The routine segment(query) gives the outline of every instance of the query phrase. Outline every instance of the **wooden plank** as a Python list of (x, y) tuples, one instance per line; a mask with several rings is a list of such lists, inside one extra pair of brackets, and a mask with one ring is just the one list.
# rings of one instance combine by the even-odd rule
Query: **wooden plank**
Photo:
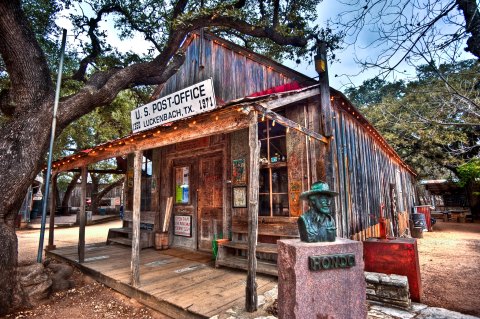
[[(309, 138), (307, 142), (308, 146), (307, 156), (308, 156), (311, 183), (313, 183), (319, 180), (325, 180), (320, 178), (321, 176), (321, 171), (320, 166), (317, 171), (317, 164), (319, 164), (320, 154), (319, 149), (314, 140)], [(318, 112), (318, 107), (311, 102), (307, 104), (307, 127), (314, 132), (320, 134), (320, 120)]]
[[(156, 215), (156, 211), (141, 211), (140, 214), (140, 222), (142, 223), (155, 224)], [(124, 221), (128, 221), (132, 222), (133, 220), (133, 211), (127, 210), (125, 210), (123, 218)]]
[(141, 287), (145, 290), (156, 297), (163, 298), (164, 295), (171, 295), (195, 285), (204, 287), (208, 286), (210, 281), (214, 281), (217, 279), (221, 279), (224, 275), (223, 273), (213, 268), (209, 267), (206, 267), (187, 275), (183, 274), (179, 274), (175, 276), (170, 275), (159, 282), (157, 278), (151, 280), (157, 280), (153, 285), (153, 283), (147, 288)]
[[(226, 267), (239, 269), (248, 270), (248, 263), (246, 258), (235, 256), (227, 256), (221, 260), (217, 260), (217, 264), (221, 266), (226, 266)], [(270, 275), (274, 276), (278, 276), (278, 270), (276, 264), (263, 261), (257, 261), (257, 273), (261, 273)]]
[(320, 92), (319, 88), (313, 88), (311, 89), (299, 92), (298, 93), (281, 97), (269, 101), (263, 102), (261, 104), (262, 106), (267, 109), (272, 110), (279, 108), (283, 106), (295, 103), (316, 96), (320, 94)]
[(167, 231), (170, 223), (170, 218), (172, 213), (173, 207), (173, 196), (172, 198), (171, 196), (167, 198), (167, 200), (165, 212), (165, 216), (162, 227), (162, 231), (165, 232)]
[(250, 157), (249, 180), (249, 189), (248, 230), (248, 266), (246, 290), (246, 311), (253, 312), (257, 310), (257, 302), (256, 271), (257, 263), (256, 252), (258, 225), (258, 218), (259, 164), (260, 144), (258, 140), (258, 118), (256, 110), (249, 113), (249, 137)]
[[(273, 220), (270, 218), (260, 217), (262, 222), (258, 224), (258, 234), (261, 235), (283, 237), (298, 238), (299, 236), (297, 222), (297, 218), (284, 218), (284, 221)], [(241, 233), (248, 234), (248, 222), (237, 218), (232, 221), (232, 232), (237, 233)]]
[(298, 131), (317, 140), (327, 144), (330, 141), (326, 138), (320, 134), (300, 125), (300, 124), (296, 123), (291, 120), (263, 107), (260, 102), (252, 104), (253, 108), (266, 117), (272, 120), (277, 122), (282, 125)]
[(134, 185), (133, 208), (133, 223), (132, 250), (131, 269), (132, 275), (131, 280), (133, 287), (138, 287), (140, 284), (140, 274), (139, 270), (140, 256), (140, 216), (141, 194), (141, 177), (142, 173), (141, 169), (142, 167), (143, 151), (135, 151), (134, 168)]
[(84, 263), (85, 251), (85, 237), (86, 215), (86, 197), (87, 175), (87, 167), (82, 165), (81, 172), (81, 194), (80, 198), (81, 204), (80, 203), (79, 230), (78, 256), (79, 263)]
[[(236, 304), (241, 304), (245, 297), (241, 294), (238, 294), (236, 299), (230, 301), (224, 300), (222, 305), (218, 306), (218, 303), (216, 309), (209, 312), (205, 314), (210, 318), (216, 315), (220, 315), (225, 313), (228, 309), (232, 309)], [(274, 278), (269, 276), (270, 277), (263, 277), (258, 283), (258, 290), (259, 294), (263, 294), (268, 291), (271, 290), (274, 285), (276, 285), (276, 281)]]
[(328, 137), (332, 136), (333, 132), (332, 125), (332, 112), (330, 98), (330, 89), (328, 75), (328, 68), (326, 58), (327, 58), (326, 47), (326, 42), (321, 42), (317, 49), (319, 50), (318, 53), (323, 61), (325, 71), (319, 73), (319, 84), (321, 103), (321, 117), (323, 132), (324, 135)]
[[(269, 253), (273, 254), (277, 254), (278, 252), (277, 244), (257, 243), (257, 244), (256, 248), (257, 252)], [(227, 242), (224, 242), (218, 243), (219, 246), (226, 247), (243, 250), (248, 250), (248, 244), (244, 242), (236, 242), (231, 241)]]

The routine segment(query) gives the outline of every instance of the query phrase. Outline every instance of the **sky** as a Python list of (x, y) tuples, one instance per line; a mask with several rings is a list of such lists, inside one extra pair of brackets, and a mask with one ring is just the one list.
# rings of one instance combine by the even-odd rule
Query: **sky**
[[(365, 80), (373, 78), (377, 75), (378, 70), (370, 69), (362, 73), (360, 66), (354, 59), (365, 60), (376, 56), (382, 48), (368, 45), (376, 35), (366, 30), (361, 33), (354, 45), (346, 46), (341, 50), (334, 51), (337, 59), (334, 61), (329, 61), (329, 75), (330, 85), (334, 88), (342, 91), (350, 86), (358, 86)], [(338, 0), (325, 0), (317, 6), (317, 12), (319, 17), (316, 23), (321, 26), (326, 26), (328, 20), (336, 17), (339, 13), (351, 9), (350, 5), (351, 1), (346, 0), (347, 4), (343, 3)], [(109, 42), (124, 52), (131, 51), (139, 53), (146, 53), (149, 47), (148, 43), (144, 41), (142, 36), (139, 35), (131, 39), (123, 41), (114, 36), (109, 36)], [(294, 61), (286, 61), (281, 62), (286, 66), (296, 70), (308, 76), (316, 77), (317, 74), (312, 63), (304, 62), (298, 64)], [(393, 75), (390, 75), (387, 80), (407, 79), (415, 77), (415, 69), (405, 63), (401, 63), (398, 68), (402, 73), (397, 72)], [(104, 26), (107, 30), (108, 34), (115, 34), (114, 24), (104, 23)], [(71, 24), (65, 19), (60, 19), (57, 24), (71, 30)], [(472, 58), (465, 54), (464, 58)]]

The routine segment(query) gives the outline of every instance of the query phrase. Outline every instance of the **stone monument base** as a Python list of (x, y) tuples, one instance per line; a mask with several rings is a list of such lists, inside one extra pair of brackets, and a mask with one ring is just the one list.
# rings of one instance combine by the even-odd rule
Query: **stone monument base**
[(366, 285), (364, 273), (363, 251), (362, 242), (359, 242), (341, 238), (337, 238), (335, 242), (328, 242), (310, 243), (302, 242), (298, 239), (278, 241), (278, 313), (280, 319), (333, 319), (350, 318), (355, 319), (366, 318), (367, 314), (366, 297)]

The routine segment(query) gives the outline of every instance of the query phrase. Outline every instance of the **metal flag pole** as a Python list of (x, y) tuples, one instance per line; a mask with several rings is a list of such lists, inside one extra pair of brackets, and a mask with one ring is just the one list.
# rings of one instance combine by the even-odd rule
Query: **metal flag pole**
[(50, 143), (48, 157), (46, 178), (45, 191), (43, 203), (42, 208), (42, 215), (41, 224), (40, 237), (37, 256), (37, 263), (42, 263), (42, 254), (43, 250), (44, 238), (46, 219), (46, 214), (48, 202), (48, 197), (50, 184), (52, 156), (56, 125), (57, 113), (60, 91), (62, 75), (64, 55), (66, 40), (67, 30), (63, 28), (62, 39), (59, 67), (58, 71), (56, 87), (56, 92), (53, 113), (53, 118), (52, 122)]

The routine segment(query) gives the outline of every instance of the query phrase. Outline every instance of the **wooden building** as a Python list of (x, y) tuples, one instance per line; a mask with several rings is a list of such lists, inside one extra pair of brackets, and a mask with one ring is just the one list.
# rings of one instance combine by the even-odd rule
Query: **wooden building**
[[(335, 202), (337, 236), (359, 240), (379, 236), (378, 221), (382, 205), (392, 235), (403, 235), (405, 228), (398, 216), (407, 215), (415, 201), (413, 188), (415, 173), (408, 167), (375, 129), (341, 93), (331, 88), (322, 94), (322, 86), (316, 81), (282, 65), (215, 36), (206, 33), (201, 36), (192, 33), (184, 42), (186, 61), (176, 74), (156, 90), (154, 99), (161, 98), (207, 79), (213, 79), (217, 107), (210, 111), (136, 133), (59, 160), (53, 164), (54, 173), (84, 167), (90, 163), (122, 155), (128, 156), (126, 191), (126, 216), (123, 229), (112, 230), (109, 240), (128, 244), (138, 235), (140, 248), (154, 245), (155, 233), (167, 228), (170, 246), (212, 253), (212, 241), (218, 238), (226, 239), (219, 243), (217, 265), (247, 268), (247, 256), (253, 244), (259, 261), (257, 271), (276, 275), (276, 240), (298, 237), (297, 219), (307, 207), (298, 197), (316, 180), (327, 180), (340, 195)], [(170, 222), (164, 227), (165, 214), (169, 212), (169, 197), (173, 200)], [(322, 98), (330, 102), (322, 105)], [(249, 243), (249, 233), (254, 237)], [(257, 140), (260, 145), (257, 156)]]

